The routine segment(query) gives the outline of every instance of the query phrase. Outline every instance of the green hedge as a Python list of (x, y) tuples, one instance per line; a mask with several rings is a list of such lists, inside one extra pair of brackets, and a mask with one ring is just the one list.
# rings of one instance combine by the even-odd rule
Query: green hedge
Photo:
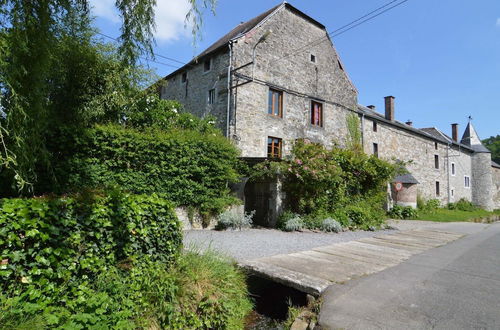
[(230, 197), (227, 184), (236, 180), (239, 176), (237, 170), (239, 163), (237, 150), (229, 141), (219, 134), (213, 133), (209, 134), (192, 130), (174, 129), (167, 132), (159, 130), (136, 130), (113, 125), (99, 126), (84, 132), (72, 142), (66, 141), (62, 144), (69, 146), (71, 150), (77, 150), (76, 154), (71, 155), (58, 170), (57, 176), (60, 180), (59, 192), (77, 191), (83, 187), (97, 187), (118, 186), (122, 189), (135, 193), (144, 194), (157, 193), (166, 196), (177, 205), (193, 206), (203, 209), (215, 208), (219, 211), (227, 205), (236, 202)]
[(7, 199), (0, 200), (0, 280), (2, 293), (12, 296), (20, 295), (27, 301), (58, 299), (58, 295), (63, 292), (71, 291), (70, 296), (78, 297), (80, 288), (92, 282), (95, 277), (116, 265), (127, 267), (133, 263), (144, 261), (156, 261), (170, 264), (176, 260), (181, 248), (182, 240), (181, 228), (170, 203), (154, 195), (149, 196), (125, 194), (116, 192), (108, 194), (57, 198)]

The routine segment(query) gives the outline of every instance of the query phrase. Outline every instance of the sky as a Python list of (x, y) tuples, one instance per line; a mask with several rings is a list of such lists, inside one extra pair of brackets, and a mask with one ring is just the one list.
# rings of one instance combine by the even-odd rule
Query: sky
[[(393, 95), (396, 99), (396, 119), (403, 121), (411, 120), (416, 128), (436, 127), (451, 136), (451, 123), (458, 123), (461, 135), (468, 121), (468, 116), (472, 116), (474, 125), (481, 139), (500, 134), (500, 0), (467, 1), (463, 0), (409, 0), (401, 5), (345, 33), (333, 38), (333, 42), (343, 62), (346, 71), (358, 90), (358, 103), (365, 105), (375, 105), (380, 113), (384, 111), (384, 96)], [(204, 12), (201, 39), (194, 44), (189, 25), (185, 27), (185, 15), (189, 8), (188, 0), (157, 0), (156, 21), (157, 25), (155, 53), (183, 62), (187, 62), (238, 24), (254, 17), (278, 4), (280, 0), (254, 0), (250, 1), (218, 0), (215, 17), (208, 9)], [(289, 3), (326, 26), (328, 31), (332, 31), (389, 2), (391, 0), (294, 0)], [(114, 8), (115, 0), (91, 0), (96, 25), (102, 33), (115, 37), (119, 35), (121, 21)], [(181, 65), (177, 62), (158, 57), (156, 61), (163, 64), (148, 62), (149, 66), (157, 69), (157, 75), (165, 76)]]

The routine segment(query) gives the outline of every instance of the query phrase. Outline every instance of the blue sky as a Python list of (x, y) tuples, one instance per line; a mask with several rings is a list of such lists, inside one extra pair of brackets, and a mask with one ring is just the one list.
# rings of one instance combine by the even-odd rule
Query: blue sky
[[(376, 105), (378, 110), (383, 112), (383, 97), (389, 95), (396, 96), (396, 118), (401, 121), (412, 120), (415, 127), (437, 127), (451, 136), (450, 124), (456, 122), (460, 124), (460, 135), (465, 128), (469, 114), (473, 117), (473, 123), (482, 139), (500, 133), (500, 0), (469, 1), (445, 0), (410, 0), (370, 21), (334, 38), (333, 41), (347, 71), (359, 91), (359, 104)], [(184, 17), (188, 8), (187, 0), (157, 0), (157, 40), (156, 53), (186, 62), (238, 24), (259, 14), (281, 2), (268, 0), (239, 1), (231, 0), (218, 0), (215, 17), (206, 10), (201, 39), (194, 48), (189, 28), (184, 30)], [(390, 1), (388, 0), (295, 0), (290, 3), (326, 26), (331, 31)], [(119, 33), (120, 19), (113, 10), (114, 0), (94, 0), (95, 24), (104, 33), (116, 37)], [(156, 68), (159, 75), (164, 76), (176, 68), (150, 62), (150, 66)], [(157, 61), (174, 66), (180, 64), (158, 57)]]

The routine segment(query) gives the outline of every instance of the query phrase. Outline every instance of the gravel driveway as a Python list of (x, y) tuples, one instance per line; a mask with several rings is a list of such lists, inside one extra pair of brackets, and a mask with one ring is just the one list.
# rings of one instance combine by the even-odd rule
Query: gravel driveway
[(396, 229), (383, 230), (373, 232), (367, 231), (360, 231), (336, 233), (294, 232), (284, 232), (279, 230), (269, 229), (255, 229), (219, 231), (211, 230), (192, 230), (184, 231), (184, 244), (186, 248), (199, 248), (203, 249), (210, 248), (220, 252), (239, 261), (243, 261), (263, 257), (281, 254), (285, 254), (307, 250), (321, 246), (350, 241), (381, 234), (394, 233), (397, 229), (402, 230), (407, 230), (420, 227), (438, 227), (442, 224), (428, 221), (389, 221), (388, 224)]

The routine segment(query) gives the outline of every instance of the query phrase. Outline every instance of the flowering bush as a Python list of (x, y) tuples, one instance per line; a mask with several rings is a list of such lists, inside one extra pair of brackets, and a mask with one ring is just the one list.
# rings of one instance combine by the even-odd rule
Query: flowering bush
[[(355, 220), (350, 222), (350, 226), (358, 228), (365, 228), (365, 222), (373, 222), (370, 226), (380, 222), (383, 201), (385, 197), (385, 188), (390, 179), (397, 173), (397, 166), (374, 156), (370, 156), (355, 150), (345, 149), (335, 147), (330, 150), (320, 144), (307, 142), (300, 140), (294, 144), (291, 156), (281, 161), (267, 161), (257, 165), (255, 177), (266, 177), (281, 176), (287, 197), (286, 206), (290, 211), (303, 215), (313, 215), (317, 214), (326, 215), (341, 211), (346, 207), (361, 203), (368, 215), (361, 217), (353, 215)], [(320, 221), (313, 221), (313, 227), (320, 228), (322, 220), (327, 217), (322, 217)], [(345, 214), (342, 218), (349, 215)]]

